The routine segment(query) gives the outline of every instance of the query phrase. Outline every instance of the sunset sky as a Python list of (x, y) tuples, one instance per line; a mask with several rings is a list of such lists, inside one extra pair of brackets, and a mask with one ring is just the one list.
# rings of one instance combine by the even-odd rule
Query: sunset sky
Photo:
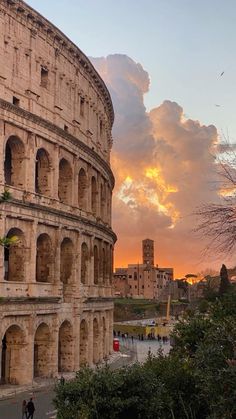
[(235, 24), (236, 18), (236, 0), (197, 0), (95, 0), (29, 0), (28, 3), (55, 24), (89, 56), (106, 83), (112, 96), (116, 117), (113, 131), (114, 143), (112, 157), (112, 166), (117, 181), (113, 198), (113, 228), (118, 236), (115, 255), (115, 266), (124, 266), (128, 263), (141, 262), (141, 240), (148, 237), (155, 240), (156, 262), (161, 266), (174, 266), (176, 277), (191, 272), (196, 273), (211, 265), (218, 268), (222, 261), (207, 258), (201, 255), (205, 243), (203, 238), (195, 236), (192, 231), (196, 219), (191, 215), (198, 205), (218, 200), (215, 165), (213, 156), (220, 134), (228, 135), (232, 142), (236, 142), (236, 120), (235, 116), (236, 94)]

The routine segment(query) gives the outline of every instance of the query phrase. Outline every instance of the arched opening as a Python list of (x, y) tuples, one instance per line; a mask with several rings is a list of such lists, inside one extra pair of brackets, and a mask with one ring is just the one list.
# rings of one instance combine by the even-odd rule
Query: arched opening
[(97, 319), (95, 318), (93, 321), (93, 363), (96, 364), (100, 361), (99, 346), (99, 328)]
[(51, 366), (52, 344), (49, 327), (46, 323), (41, 323), (37, 329), (35, 334), (34, 345), (34, 377), (50, 377)]
[(83, 284), (87, 284), (88, 282), (88, 264), (89, 254), (88, 247), (86, 243), (83, 243), (81, 247), (81, 283)]
[(53, 258), (52, 243), (50, 237), (45, 232), (38, 237), (37, 241), (36, 268), (36, 281), (39, 282), (50, 282), (52, 277), (53, 277)]
[(102, 319), (102, 357), (105, 358), (107, 354), (106, 343), (106, 322), (104, 316)]
[(84, 366), (88, 364), (88, 329), (87, 322), (84, 320), (82, 320), (80, 324), (80, 366)]
[(86, 210), (87, 208), (87, 177), (84, 169), (82, 167), (79, 172), (78, 179), (78, 205), (80, 209)]
[(21, 188), (25, 187), (24, 186), (25, 164), (25, 148), (23, 142), (19, 138), (15, 136), (10, 136), (6, 143), (5, 152), (4, 168), (5, 184)]
[(10, 239), (17, 236), (17, 241), (13, 244), (4, 247), (4, 279), (7, 281), (12, 281), (21, 282), (25, 280), (25, 265), (26, 261), (25, 240), (24, 233), (20, 229), (16, 228), (11, 228), (6, 237)]
[(36, 193), (48, 196), (50, 195), (50, 172), (51, 172), (49, 156), (45, 149), (41, 148), (37, 151), (36, 157), (35, 170), (35, 191)]
[(96, 215), (97, 213), (97, 182), (94, 176), (93, 176), (91, 180), (91, 207), (92, 213)]
[(68, 238), (64, 238), (61, 244), (60, 250), (60, 279), (64, 284), (68, 284), (69, 278), (70, 278), (72, 274), (73, 264), (73, 259), (74, 247), (72, 241)]
[(69, 163), (66, 159), (62, 158), (60, 161), (59, 166), (59, 173), (58, 192), (59, 200), (64, 203), (67, 204), (71, 204), (72, 200), (72, 171), (71, 167)]
[(64, 321), (61, 326), (59, 330), (58, 351), (58, 371), (61, 372), (72, 372), (74, 369), (74, 361), (73, 332), (71, 324), (67, 321)]
[(2, 340), (2, 347), (1, 370), (1, 384), (14, 384), (14, 385), (22, 383), (22, 372), (24, 369), (24, 355), (23, 353), (25, 344), (24, 339), (24, 335), (22, 329), (16, 325), (11, 325), (7, 330)]
[(106, 201), (105, 192), (105, 188), (103, 184), (101, 184), (100, 193), (100, 215), (102, 220), (104, 221), (105, 219), (105, 205)]
[(99, 264), (98, 249), (97, 245), (94, 245), (94, 284), (98, 284), (99, 280)]

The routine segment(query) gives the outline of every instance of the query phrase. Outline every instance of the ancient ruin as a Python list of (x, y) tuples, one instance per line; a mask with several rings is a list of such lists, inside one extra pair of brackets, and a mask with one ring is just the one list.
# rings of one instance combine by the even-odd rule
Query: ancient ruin
[(104, 83), (86, 56), (59, 30), (21, 0), (0, 0), (0, 193), (9, 190), (12, 199), (0, 203), (0, 237), (18, 237), (14, 245), (0, 247), (0, 379), (2, 384), (29, 384), (37, 377), (55, 377), (59, 374), (78, 370), (84, 364), (92, 365), (100, 362), (112, 352), (113, 307), (112, 292), (113, 248), (116, 237), (111, 228), (111, 203), (114, 180), (109, 161), (112, 142), (111, 132), (114, 116), (110, 95)]

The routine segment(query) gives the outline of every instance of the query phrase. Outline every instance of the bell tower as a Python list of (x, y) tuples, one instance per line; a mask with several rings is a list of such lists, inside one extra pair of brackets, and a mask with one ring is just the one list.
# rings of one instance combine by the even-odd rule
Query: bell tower
[(142, 250), (143, 260), (143, 264), (149, 266), (149, 267), (153, 267), (154, 265), (154, 241), (150, 239), (146, 239), (142, 241)]

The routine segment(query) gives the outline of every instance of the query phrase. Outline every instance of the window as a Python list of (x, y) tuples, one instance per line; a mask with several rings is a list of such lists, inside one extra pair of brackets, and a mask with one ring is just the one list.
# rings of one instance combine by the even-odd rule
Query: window
[(41, 86), (45, 88), (47, 88), (48, 84), (48, 72), (47, 68), (43, 67), (41, 67)]
[(64, 125), (64, 131), (68, 132), (68, 126), (66, 125)]
[(129, 278), (132, 278), (132, 275), (129, 275)]
[(100, 119), (100, 138), (102, 136), (103, 132), (103, 123)]
[(18, 106), (20, 105), (20, 99), (14, 96), (13, 97), (13, 105)]
[(80, 100), (80, 116), (84, 117), (84, 114), (85, 102), (84, 98), (81, 97)]

